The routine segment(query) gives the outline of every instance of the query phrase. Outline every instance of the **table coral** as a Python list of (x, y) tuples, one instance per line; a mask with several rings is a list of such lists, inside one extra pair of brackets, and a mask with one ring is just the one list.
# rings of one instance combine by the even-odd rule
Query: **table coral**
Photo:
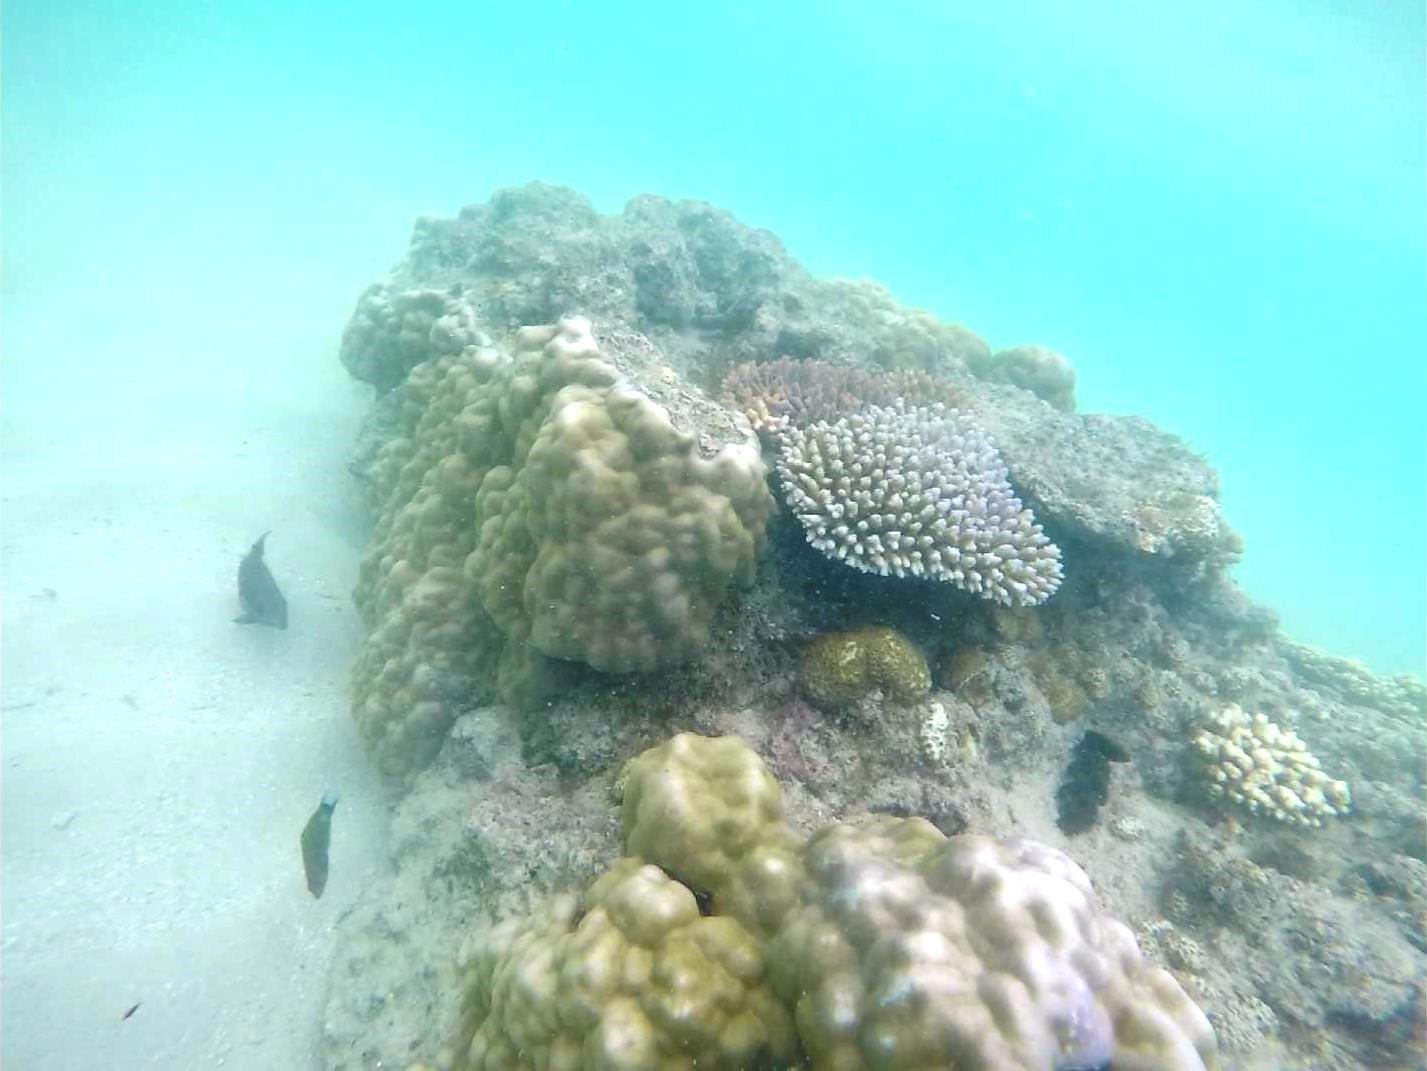
[(786, 500), (804, 528), (808, 541), (825, 555), (866, 573), (938, 579), (1004, 605), (1035, 605), (1048, 599), (1059, 586), (1062, 574), (1060, 554), (1013, 491), (1004, 464), (989, 438), (945, 406), (916, 407), (899, 404), (889, 407), (869, 406), (850, 416), (787, 429), (780, 438), (778, 468)]

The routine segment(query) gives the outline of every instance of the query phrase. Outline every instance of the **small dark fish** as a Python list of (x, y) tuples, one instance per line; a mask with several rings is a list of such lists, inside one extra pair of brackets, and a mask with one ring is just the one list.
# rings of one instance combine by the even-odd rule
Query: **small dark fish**
[(314, 898), (320, 898), (324, 892), (328, 875), (330, 834), (332, 814), (337, 802), (337, 796), (329, 791), (323, 798), (303, 829), (300, 840), (307, 887)]
[(128, 1020), (138, 1009), (141, 1005), (140, 1001), (129, 1008), (122, 1016), (122, 1020)]
[(255, 623), (283, 629), (287, 628), (287, 604), (264, 560), (264, 543), (268, 533), (264, 533), (253, 545), (241, 562), (238, 572), (238, 591), (243, 612), (234, 622), (244, 624)]

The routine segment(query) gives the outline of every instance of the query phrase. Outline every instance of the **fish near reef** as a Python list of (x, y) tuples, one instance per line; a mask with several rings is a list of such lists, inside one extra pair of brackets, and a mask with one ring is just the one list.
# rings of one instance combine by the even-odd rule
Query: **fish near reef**
[(241, 562), (238, 571), (238, 591), (243, 613), (233, 620), (237, 623), (266, 625), (282, 629), (287, 628), (287, 604), (264, 560), (265, 532), (252, 546)]
[(331, 819), (338, 797), (329, 791), (323, 798), (303, 829), (300, 840), (303, 862), (308, 890), (316, 899), (322, 896), (328, 878)]

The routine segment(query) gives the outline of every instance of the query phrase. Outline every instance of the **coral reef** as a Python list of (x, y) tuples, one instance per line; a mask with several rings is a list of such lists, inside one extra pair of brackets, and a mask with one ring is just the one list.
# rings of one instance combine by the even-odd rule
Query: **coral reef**
[(1210, 716), (1204, 729), (1193, 740), (1194, 746), (1206, 762), (1207, 790), (1211, 796), (1224, 797), (1254, 814), (1262, 814), (1282, 822), (1321, 827), (1324, 819), (1349, 813), (1352, 798), (1347, 783), (1329, 778), (1295, 732), (1283, 730), (1263, 714), (1249, 715), (1234, 703)]
[(888, 408), (869, 406), (832, 424), (821, 420), (807, 427), (791, 426), (782, 433), (778, 470), (789, 506), (805, 529), (809, 542), (823, 553), (864, 572), (942, 580), (1005, 605), (1035, 605), (1052, 595), (1061, 581), (1060, 553), (1012, 491), (1005, 467), (991, 442), (975, 428), (964, 424), (955, 411), (898, 405)]
[[(899, 305), (876, 284), (812, 280), (773, 238), (705, 205), (644, 196), (606, 217), (571, 191), (538, 185), (502, 191), (452, 220), (421, 220), (405, 260), (359, 303), (342, 356), (380, 391), (352, 462), (377, 521), (356, 594), (366, 632), (354, 680), (354, 712), (373, 755), (398, 781), (390, 863), (346, 918), (321, 1033), (329, 1071), (452, 1062), (461, 1016), (454, 935), (530, 915), (533, 895), (591, 887), (621, 851), (610, 783), (622, 786), (632, 853), (664, 876), (627, 868), (598, 891), (604, 909), (635, 888), (737, 926), (751, 944), (728, 941), (701, 924), (642, 943), (639, 912), (610, 916), (602, 939), (628, 963), (665, 963), (694, 1002), (737, 1034), (689, 1036), (706, 1064), (780, 1051), (774, 1004), (791, 1020), (798, 1060), (850, 1053), (842, 1034), (812, 1041), (828, 1005), (794, 994), (787, 963), (828, 1000), (896, 985), (899, 967), (860, 943), (855, 877), (875, 873), (908, 894), (911, 914), (950, 900), (925, 866), (984, 836), (977, 865), (1006, 891), (1046, 881), (1034, 859), (999, 855), (1026, 838), (1072, 856), (1096, 889), (1095, 950), (1111, 917), (1132, 925), (1144, 956), (1171, 966), (1242, 1071), (1412, 1066), (1422, 1020), (1427, 806), (1424, 687), (1291, 642), (1226, 572), (1242, 549), (1219, 508), (1216, 474), (1178, 439), (1142, 420), (1061, 411), (1022, 384), (980, 377), (993, 352), (971, 333)], [(775, 504), (762, 479), (788, 430), (838, 421), (902, 406), (944, 406), (995, 443), (1016, 494), (1062, 550), (1067, 572), (1053, 600), (1007, 607), (947, 583), (854, 570), (809, 548), (801, 522)], [(1259, 712), (1284, 740), (1310, 740), (1323, 768), (1352, 786), (1352, 810), (1318, 826), (1264, 819), (1206, 796), (1206, 758), (1190, 742), (1228, 704)], [(639, 511), (663, 474), (694, 481), (696, 502), (725, 496), (741, 528), (698, 527), (713, 566), (678, 575), (696, 630), (628, 632), (616, 609), (666, 605), (631, 547), (679, 525), (594, 518), (584, 507), (617, 485)], [(815, 702), (802, 661), (818, 641), (871, 621), (891, 631), (914, 657), (907, 690), (865, 674), (831, 703)], [(1070, 748), (1090, 731), (1129, 751), (1093, 826), (1071, 837), (1059, 828), (1057, 792)], [(540, 972), (503, 974), (616, 1002), (645, 1053), (669, 1054), (665, 1006), (628, 980)], [(796, 916), (813, 920), (846, 967), (835, 986), (820, 983), (821, 952), (772, 957)], [(645, 768), (624, 761), (684, 731), (742, 738), (756, 752), (661, 749)], [(960, 945), (937, 925), (906, 931), (896, 913), (882, 949)], [(722, 452), (752, 460), (729, 487), (701, 484), (702, 463)], [(468, 1010), (537, 1006), (492, 976)], [(874, 812), (828, 836), (829, 875), (814, 875), (809, 845), (838, 816)], [(519, 330), (572, 313), (592, 318), (590, 330)], [(761, 965), (759, 981), (733, 970), (723, 953), (739, 946)], [(586, 915), (541, 931), (568, 950)], [(588, 1018), (554, 1023), (549, 1036), (587, 1037)], [(593, 534), (607, 521), (631, 540), (609, 547)], [(645, 662), (650, 639), (688, 657)], [(607, 627), (587, 627), (585, 605), (608, 608)], [(663, 458), (646, 480), (640, 449)], [(1090, 1062), (1102, 1033), (1071, 1054)], [(533, 579), (545, 602), (525, 601)]]
[[(1098, 913), (1088, 878), (1066, 855), (1030, 841), (944, 835), (923, 820), (884, 817), (826, 827), (800, 847), (782, 821), (777, 785), (740, 741), (681, 735), (633, 760), (625, 769), (626, 856), (579, 897), (558, 897), (528, 917), (478, 931), (466, 946), (466, 1007), (451, 1069), (573, 1066), (589, 1059), (608, 1067), (790, 1066), (801, 1051), (812, 1068), (921, 1067), (947, 1060), (967, 1069), (1115, 1066), (1160, 1071), (1216, 1067), (1215, 1042), (1208, 1021), (1167, 972), (1146, 965), (1128, 928)], [(701, 914), (694, 893), (703, 889), (712, 896), (712, 914)]]

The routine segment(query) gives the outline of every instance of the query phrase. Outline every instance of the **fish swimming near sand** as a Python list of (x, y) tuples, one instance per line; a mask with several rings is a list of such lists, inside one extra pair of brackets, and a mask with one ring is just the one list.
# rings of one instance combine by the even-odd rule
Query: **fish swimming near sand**
[(236, 623), (265, 625), (282, 629), (287, 628), (287, 604), (264, 560), (265, 532), (252, 546), (241, 562), (238, 571), (238, 590), (243, 613), (234, 619)]
[(301, 835), (300, 841), (307, 886), (314, 898), (320, 898), (324, 891), (328, 875), (331, 820), (337, 801), (336, 793), (328, 792), (310, 817)]

